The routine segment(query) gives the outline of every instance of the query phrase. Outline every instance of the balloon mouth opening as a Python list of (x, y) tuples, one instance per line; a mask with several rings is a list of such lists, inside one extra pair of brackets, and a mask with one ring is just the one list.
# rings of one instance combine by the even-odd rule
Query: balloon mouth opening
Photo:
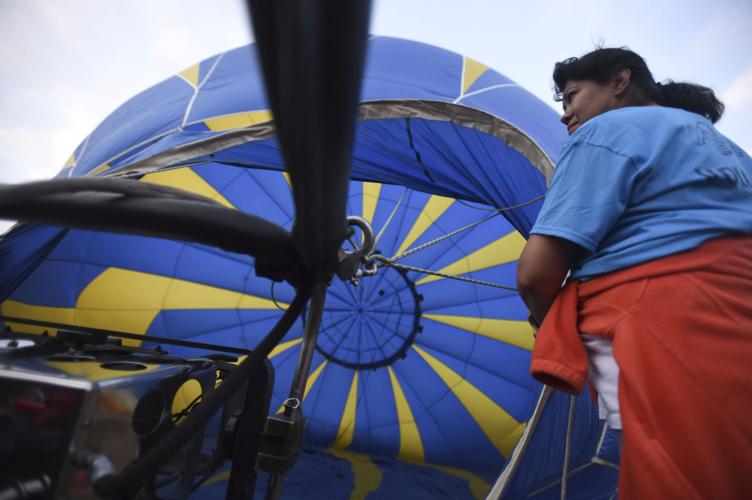
[(360, 370), (374, 369), (390, 365), (406, 356), (417, 335), (422, 329), (420, 324), (422, 296), (417, 292), (415, 283), (404, 270), (387, 267), (381, 269), (377, 275), (361, 279), (357, 286), (337, 280), (333, 283), (328, 292), (316, 350), (329, 361), (348, 368)]

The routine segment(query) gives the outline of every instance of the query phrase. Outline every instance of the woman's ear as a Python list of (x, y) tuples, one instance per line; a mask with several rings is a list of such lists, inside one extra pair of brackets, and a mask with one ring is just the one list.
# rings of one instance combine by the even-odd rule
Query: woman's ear
[(611, 81), (612, 92), (615, 97), (622, 97), (628, 89), (631, 78), (631, 69), (627, 68), (623, 68), (616, 73), (613, 77)]

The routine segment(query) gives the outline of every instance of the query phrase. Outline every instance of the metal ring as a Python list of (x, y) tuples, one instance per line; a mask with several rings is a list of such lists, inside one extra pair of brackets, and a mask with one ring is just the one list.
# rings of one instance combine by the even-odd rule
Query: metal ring
[(284, 401), (283, 406), (294, 410), (295, 409), (299, 408), (301, 405), (301, 401), (297, 398), (289, 398)]
[(367, 256), (373, 249), (375, 241), (373, 228), (369, 221), (359, 216), (351, 216), (353, 215), (347, 217), (347, 223), (349, 227), (355, 226), (361, 229), (363, 236), (363, 243), (356, 251), (360, 252), (362, 256)]

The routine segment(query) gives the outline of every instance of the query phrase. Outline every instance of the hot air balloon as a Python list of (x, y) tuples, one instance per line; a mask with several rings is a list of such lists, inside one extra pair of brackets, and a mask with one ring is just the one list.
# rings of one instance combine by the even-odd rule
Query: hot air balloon
[[(569, 498), (609, 498), (616, 480), (614, 450), (589, 397), (541, 396), (542, 386), (527, 375), (533, 336), (526, 320), (527, 313), (513, 287), (517, 258), (536, 215), (565, 133), (552, 110), (508, 78), (476, 61), (436, 47), (395, 38), (371, 36), (362, 86), (346, 211), (374, 228), (373, 275), (333, 280), (326, 293), (323, 319), (302, 404), (306, 417), (305, 452), (291, 474), (283, 495), (298, 499), (303, 492), (342, 498), (422, 497), (482, 497), (519, 448), (504, 498), (558, 496), (566, 440), (570, 441), (568, 454)], [(294, 295), (292, 286), (256, 276), (254, 258), (204, 245), (141, 236), (21, 224), (0, 240), (0, 308), (1, 316), (133, 333), (143, 337), (128, 343), (149, 345), (151, 335), (252, 349), (288, 307)], [(175, 187), (213, 199), (224, 206), (261, 217), (289, 229), (295, 221), (294, 196), (279, 148), (256, 54), (247, 46), (206, 59), (128, 100), (85, 138), (57, 176), (61, 178), (113, 177)], [(276, 376), (271, 411), (276, 412), (286, 399), (305, 328), (299, 321), (270, 355)], [(209, 479), (196, 493), (198, 498), (222, 487), (222, 475)], [(38, 331), (42, 329), (4, 320), (13, 330)], [(365, 237), (357, 233), (350, 238), (356, 249)], [(188, 352), (174, 346), (171, 352), (180, 355)], [(518, 443), (528, 428), (524, 449)]]

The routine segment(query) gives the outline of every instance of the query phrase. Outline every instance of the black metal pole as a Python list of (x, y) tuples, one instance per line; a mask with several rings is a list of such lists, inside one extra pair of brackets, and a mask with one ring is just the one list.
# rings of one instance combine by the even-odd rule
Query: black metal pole
[(254, 366), (263, 362), (263, 360), (286, 333), (303, 310), (306, 303), (310, 297), (311, 288), (305, 287), (299, 291), (288, 308), (273, 329), (247, 358), (240, 363), (237, 369), (190, 414), (182, 424), (174, 429), (147, 453), (129, 465), (116, 476), (106, 475), (93, 484), (94, 492), (105, 498), (131, 498), (139, 491), (145, 478), (162, 463), (166, 460), (181, 446), (190, 439), (199, 427), (205, 424), (222, 405), (248, 378)]
[[(285, 402), (284, 416), (294, 420), (302, 417), (302, 401), (310, 369), (311, 362), (322, 319), (327, 286), (327, 282), (322, 282), (315, 286), (310, 303), (301, 350), (299, 355), (288, 398)], [(288, 471), (270, 474), (266, 497), (266, 500), (279, 500), (285, 476)]]
[(272, 390), (274, 382), (274, 371), (269, 359), (255, 366), (247, 382), (244, 402), (242, 411), (235, 422), (233, 445), (231, 456), (232, 466), (226, 493), (226, 500), (253, 500), (257, 473), (254, 467), (256, 455), (259, 445), (259, 437), (269, 411)]
[(323, 314), (327, 283), (321, 283), (315, 287), (310, 303), (308, 316), (305, 327), (303, 339), (287, 402), (293, 403), (290, 405), (285, 404), (285, 415), (290, 416), (291, 412), (302, 405), (302, 400), (318, 335)]

